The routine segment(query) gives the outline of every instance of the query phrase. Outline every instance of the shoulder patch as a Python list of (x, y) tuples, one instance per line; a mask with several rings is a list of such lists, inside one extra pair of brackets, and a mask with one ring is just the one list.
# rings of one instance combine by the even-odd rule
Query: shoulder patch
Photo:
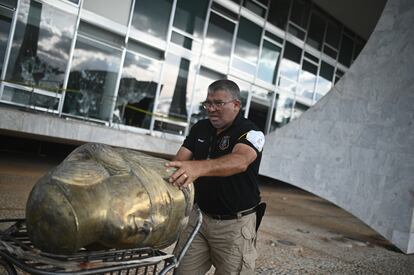
[(264, 132), (251, 130), (247, 133), (246, 138), (259, 152), (261, 152), (265, 143), (265, 137), (263, 133)]

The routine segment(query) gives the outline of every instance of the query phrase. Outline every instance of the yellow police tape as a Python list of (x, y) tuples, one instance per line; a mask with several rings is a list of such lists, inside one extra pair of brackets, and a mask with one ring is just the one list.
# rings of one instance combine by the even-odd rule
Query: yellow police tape
[[(0, 82), (18, 85), (30, 88), (34, 90), (35, 89), (39, 89), (44, 90), (58, 94), (62, 94), (64, 92), (77, 93), (81, 93), (81, 91), (80, 90), (70, 89), (56, 88), (52, 88), (47, 86), (37, 85), (28, 85), (27, 83), (15, 81), (5, 80), (0, 80)], [(180, 118), (174, 117), (169, 116), (164, 114), (152, 112), (132, 106), (128, 104), (124, 107), (134, 111), (142, 113), (146, 115), (148, 115), (161, 118), (165, 118), (171, 121), (178, 122), (186, 122), (186, 120)], [(102, 95), (103, 98), (104, 97), (110, 98), (111, 101), (116, 98), (111, 96)]]

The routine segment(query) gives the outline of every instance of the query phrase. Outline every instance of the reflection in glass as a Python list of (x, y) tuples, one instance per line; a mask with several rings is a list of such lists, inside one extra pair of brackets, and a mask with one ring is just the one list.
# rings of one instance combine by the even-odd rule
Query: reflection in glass
[(337, 56), (337, 51), (333, 49), (329, 46), (327, 45), (329, 44), (325, 44), (323, 48), (323, 52), (335, 60), (336, 60)]
[(311, 17), (311, 20), (308, 32), (307, 41), (308, 44), (317, 49), (320, 50), (322, 45), (323, 39), (324, 38), (325, 26), (326, 24), (324, 19), (319, 15), (315, 13), (313, 13)]
[(208, 0), (198, 0), (196, 5), (193, 0), (178, 0), (177, 2), (173, 26), (180, 29), (185, 32), (198, 38), (202, 37), (205, 18), (209, 2)]
[(308, 19), (310, 11), (310, 1), (304, 0), (294, 0), (292, 6), (290, 16), (290, 20), (302, 28), (305, 29), (307, 28)]
[(318, 81), (316, 90), (315, 99), (317, 101), (323, 96), (327, 93), (328, 93), (332, 86), (332, 82), (334, 73), (334, 67), (322, 61), (321, 64), (320, 72), (318, 77)]
[(178, 33), (174, 31), (172, 31), (171, 38), (171, 42), (172, 42), (189, 50), (191, 50), (195, 52), (200, 52), (201, 50), (201, 43), (183, 35)]
[(272, 0), (270, 3), (268, 19), (269, 22), (283, 30), (285, 30), (288, 17), (290, 4), (291, 0)]
[(296, 119), (302, 115), (309, 107), (298, 102), (297, 103), (296, 101), (294, 106), (292, 120), (295, 119)]
[(342, 37), (341, 45), (339, 54), (338, 61), (342, 64), (348, 67), (351, 65), (353, 50), (353, 40), (349, 37), (347, 35), (343, 34)]
[(271, 128), (273, 130), (278, 127), (280, 127), (286, 124), (290, 121), (292, 113), (293, 102), (294, 102), (293, 98), (290, 96), (282, 93), (277, 95), (277, 98), (275, 106), (274, 117), (274, 123), (272, 123)]
[(293, 80), (297, 80), (298, 73), (300, 68), (299, 69), (301, 59), (302, 49), (294, 45), (289, 42), (286, 42), (283, 58), (282, 60), (283, 66), (281, 64), (281, 74), (286, 77)]
[[(265, 8), (250, 0), (244, 0), (243, 5), (244, 6), (251, 11), (258, 15), (265, 18), (266, 10)], [(267, 7), (267, 3), (263, 5), (266, 5)]]
[(281, 48), (272, 43), (271, 43), (266, 40), (263, 41), (263, 46), (259, 63), (258, 72), (258, 78), (270, 83), (274, 84), (276, 80), (277, 67), (281, 50)]
[(167, 56), (165, 63), (165, 71), (169, 73), (164, 74), (157, 107), (157, 113), (159, 113), (167, 116), (178, 122), (186, 122), (190, 107), (194, 80), (194, 74), (189, 75), (190, 67), (190, 61), (188, 60), (169, 53)]
[(64, 103), (63, 112), (69, 114), (104, 120), (109, 120), (113, 102), (115, 101), (114, 95), (116, 86), (116, 81), (120, 63), (121, 51), (79, 35), (76, 43), (68, 85)]
[(121, 78), (118, 93), (116, 105), (114, 112), (113, 121), (119, 123), (149, 129), (151, 120), (151, 114), (153, 110), (160, 69), (160, 63), (151, 59), (136, 55), (131, 52), (127, 52), (125, 59)]
[(311, 63), (306, 60), (303, 60), (302, 69), (301, 73), (300, 74), (300, 89), (298, 89), (298, 96), (301, 96), (310, 100), (314, 99), (313, 98), (314, 89), (316, 81), (317, 70), (317, 66)]
[(190, 61), (184, 58), (179, 57), (173, 54), (168, 53), (164, 64), (166, 73), (164, 75), (158, 100), (157, 110), (156, 112), (159, 117), (160, 113), (164, 118), (157, 117), (155, 122), (154, 129), (163, 132), (184, 135), (187, 122), (187, 116), (190, 111), (193, 85), (195, 74), (189, 72), (194, 70), (190, 66)]
[(6, 76), (8, 81), (54, 90), (62, 87), (64, 79), (64, 74), (69, 57), (69, 53), (76, 20), (76, 16), (62, 11), (51, 6), (33, 1), (24, 0), (21, 1), (15, 33)]
[(355, 45), (352, 61), (353, 63), (358, 56), (362, 50), (364, 46), (364, 42), (358, 39), (358, 40), (355, 41)]
[(286, 90), (294, 92), (295, 90), (297, 80), (298, 82), (298, 77), (300, 70), (300, 65), (301, 55), (302, 49), (286, 41), (283, 57), (280, 66), (280, 71), (281, 79), (278, 85)]
[(234, 56), (232, 60), (232, 65), (233, 67), (238, 69), (249, 74), (254, 75), (256, 72), (256, 66), (250, 63), (245, 62), (244, 60), (236, 56)]
[(48, 95), (37, 93), (33, 91), (29, 91), (12, 87), (5, 86), (3, 91), (2, 100), (8, 101), (26, 106), (34, 106), (44, 108), (48, 110), (57, 110), (59, 102), (59, 98), (52, 94)]
[(338, 69), (336, 69), (335, 76), (335, 82), (336, 84), (338, 80), (339, 82), (340, 77), (341, 79), (344, 74), (344, 72)]
[(328, 21), (328, 24), (326, 34), (325, 42), (336, 49), (338, 49), (339, 45), (341, 30), (341, 29), (336, 22)]
[(0, 5), (0, 76), (3, 70), (3, 64), (5, 55), (5, 51), (6, 51), (9, 33), (12, 19), (12, 12), (8, 10), (3, 8)]
[(249, 95), (251, 84), (245, 81), (233, 77), (229, 77), (229, 79), (233, 81), (238, 85), (240, 90), (241, 104), (242, 104), (241, 113), (244, 114), (246, 113), (246, 108), (247, 100)]
[(262, 30), (261, 27), (248, 20), (242, 17), (240, 19), (235, 48), (235, 54), (240, 57), (251, 63), (255, 64), (257, 62), (258, 58), (259, 49)]
[(260, 130), (266, 133), (266, 123), (268, 118), (268, 114), (270, 110), (272, 102), (272, 98), (273, 94), (269, 91), (255, 86), (253, 86), (251, 90), (252, 95), (250, 104), (250, 108), (248, 114), (248, 118), (258, 126)]
[(3, 5), (13, 9), (14, 8), (16, 8), (17, 0), (2, 0), (0, 1), (1, 5)]
[(128, 24), (131, 7), (132, 0), (115, 1), (111, 0), (84, 0), (83, 2), (82, 9), (88, 10), (93, 12), (106, 18), (112, 20), (125, 26)]
[(199, 73), (197, 80), (193, 98), (193, 106), (192, 106), (190, 126), (194, 124), (199, 120), (207, 118), (207, 114), (204, 108), (202, 108), (201, 103), (206, 100), (208, 90), (208, 86), (213, 82), (220, 79), (224, 79), (227, 77), (224, 75), (212, 70), (205, 67), (201, 67)]
[(237, 20), (239, 16), (238, 17), (238, 13), (232, 11), (214, 1), (213, 0), (211, 7), (211, 9), (215, 11), (219, 14), (224, 16), (233, 20)]
[(211, 11), (210, 17), (207, 34), (204, 43), (205, 43), (204, 50), (203, 50), (206, 54), (214, 56), (218, 60), (224, 63), (228, 62), (230, 57), (232, 40), (233, 34), (235, 28), (235, 24), (212, 12)]
[(288, 32), (292, 34), (302, 40), (304, 40), (305, 36), (306, 36), (306, 32), (304, 30), (297, 27), (292, 24), (288, 24)]
[(166, 38), (168, 27), (172, 4), (172, 0), (137, 0), (135, 4), (134, 11), (131, 28), (145, 32), (150, 34), (154, 36), (165, 40)]

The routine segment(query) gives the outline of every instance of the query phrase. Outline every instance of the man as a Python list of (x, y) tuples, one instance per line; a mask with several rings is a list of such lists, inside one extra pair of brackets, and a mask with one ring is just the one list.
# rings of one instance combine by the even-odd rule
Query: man
[[(240, 89), (235, 82), (228, 80), (218, 80), (209, 85), (207, 98), (203, 105), (208, 114), (208, 119), (202, 120), (195, 124), (174, 158), (167, 166), (176, 167), (177, 171), (171, 175), (170, 182), (176, 186), (181, 187), (194, 182), (196, 207), (200, 208), (203, 214), (203, 222), (199, 231), (176, 271), (176, 274), (205, 274), (213, 264), (216, 269), (216, 274), (253, 274), (257, 255), (255, 246), (256, 230), (256, 219), (255, 208), (260, 202), (260, 195), (257, 176), (261, 158), (261, 154), (264, 143), (264, 134), (252, 123), (241, 115)], [(176, 251), (180, 251), (190, 232), (195, 225), (195, 214), (193, 210), (187, 229), (180, 235), (180, 240), (176, 247)]]

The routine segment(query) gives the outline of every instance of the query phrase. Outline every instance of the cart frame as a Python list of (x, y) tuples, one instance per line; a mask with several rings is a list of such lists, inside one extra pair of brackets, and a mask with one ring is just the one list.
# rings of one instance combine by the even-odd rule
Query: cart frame
[(43, 252), (35, 248), (28, 237), (24, 219), (0, 219), (0, 224), (9, 223), (13, 224), (5, 230), (0, 232), (0, 267), (3, 267), (9, 275), (17, 274), (15, 267), (31, 274), (49, 275), (70, 274), (82, 275), (97, 274), (155, 274), (164, 275), (177, 267), (184, 256), (201, 226), (202, 222), (202, 215), (199, 209), (197, 211), (198, 216), (196, 224), (178, 256), (148, 247), (144, 248), (117, 249), (113, 249), (98, 251), (81, 251), (68, 255), (60, 255)]

